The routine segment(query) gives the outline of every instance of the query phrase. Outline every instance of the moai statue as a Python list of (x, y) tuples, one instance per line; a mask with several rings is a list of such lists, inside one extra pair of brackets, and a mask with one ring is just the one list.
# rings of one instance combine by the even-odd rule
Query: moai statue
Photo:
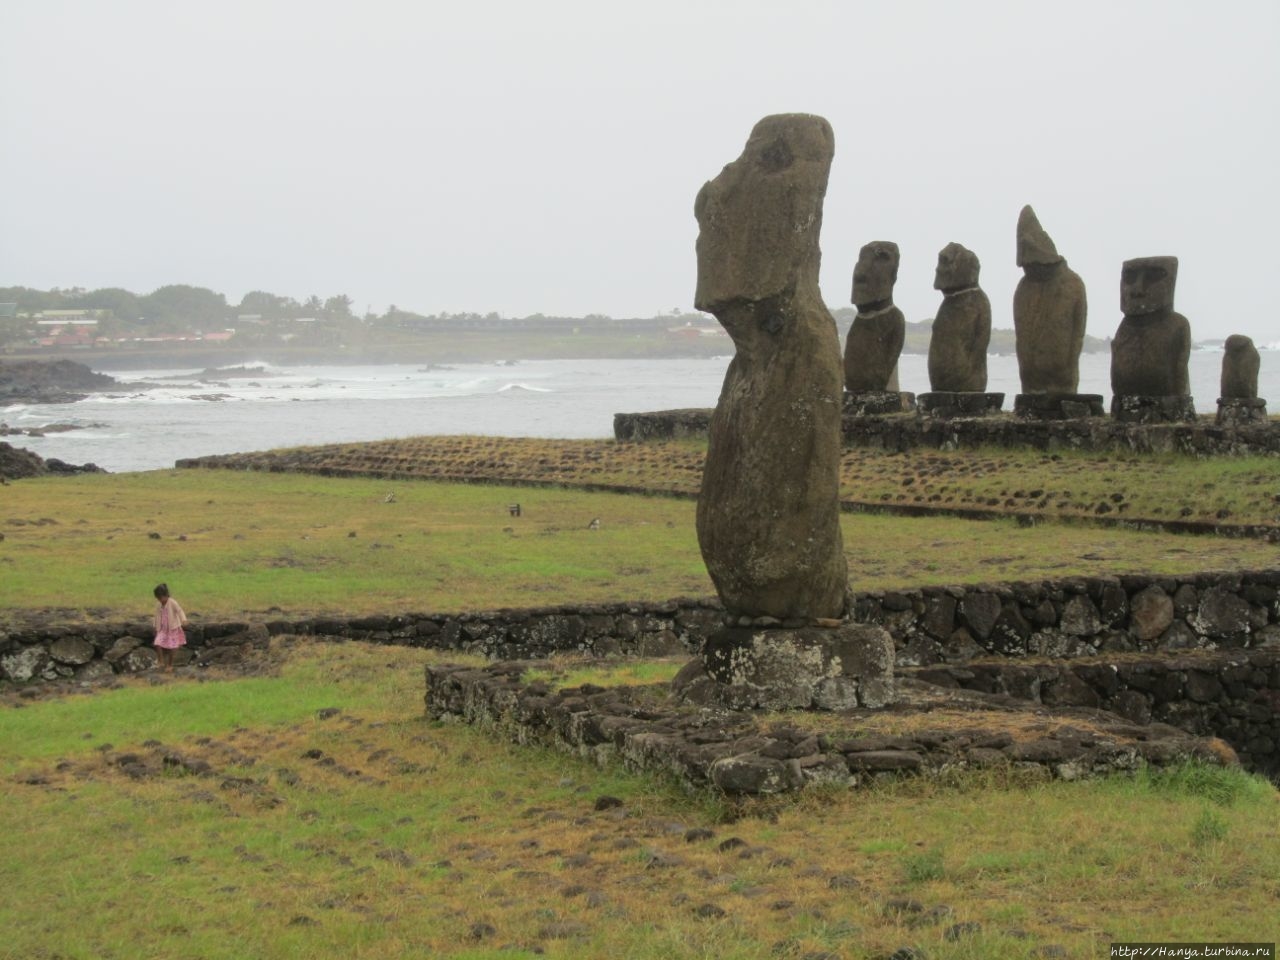
[(794, 114), (768, 116), (755, 125), (740, 157), (700, 190), (694, 208), (698, 223), (696, 308), (715, 314), (736, 345), (711, 424), (696, 524), (703, 559), (729, 616), (728, 625), (706, 641), (701, 657), (677, 678), (675, 688), (687, 697), (711, 696), (738, 706), (800, 707), (882, 703), (892, 686), (892, 640), (881, 628), (843, 623), (849, 592), (838, 501), (843, 383), (839, 337), (819, 291), (819, 233), (835, 139), (829, 124), (819, 116)]
[(928, 370), (932, 392), (919, 397), (920, 412), (934, 416), (951, 416), (986, 413), (999, 408), (1003, 401), (1003, 394), (985, 394), (987, 382), (987, 350), (990, 338), (991, 310), (988, 298), (978, 285), (980, 262), (973, 252), (957, 243), (949, 243), (939, 254), (933, 287), (943, 293), (943, 300), (934, 319), (928, 356)]
[(1178, 261), (1175, 256), (1132, 259), (1124, 262), (1121, 279), (1121, 308), (1124, 316), (1112, 341), (1111, 358), (1112, 415), (1119, 420), (1131, 422), (1163, 422), (1195, 420), (1195, 413), (1189, 387), (1188, 363), (1191, 343), (1190, 326), (1186, 318), (1173, 310)]
[(853, 272), (852, 302), (859, 308), (847, 336), (844, 355), (845, 401), (847, 412), (858, 414), (902, 412), (914, 408), (914, 396), (898, 392), (897, 364), (905, 339), (905, 321), (902, 311), (895, 306), (892, 299), (900, 258), (898, 244), (888, 241), (874, 241), (863, 246)]
[(1232, 335), (1225, 340), (1220, 382), (1220, 392), (1216, 422), (1221, 425), (1238, 425), (1254, 422), (1261, 422), (1267, 419), (1266, 400), (1257, 396), (1258, 375), (1260, 368), (1260, 356), (1251, 338), (1241, 335)]
[(1069, 266), (1039, 222), (1031, 205), (1023, 206), (1017, 224), (1016, 263), (1025, 271), (1017, 286), (1013, 301), (1013, 315), (1021, 388), (1014, 410), (1019, 416), (1054, 419), (1103, 414), (1102, 395), (1078, 395), (1079, 359), (1084, 339), (1087, 314), (1086, 290), (1082, 280)]
[(839, 523), (838, 487), (841, 446), (842, 371), (836, 326), (819, 293), (821, 212), (834, 148), (834, 136), (826, 120), (804, 114), (767, 117), (755, 126), (741, 157), (703, 187), (696, 200), (698, 269), (695, 307), (715, 314), (736, 344), (712, 423), (697, 519), (698, 538), (709, 572), (729, 613), (750, 616), (840, 618), (846, 602), (847, 566)]

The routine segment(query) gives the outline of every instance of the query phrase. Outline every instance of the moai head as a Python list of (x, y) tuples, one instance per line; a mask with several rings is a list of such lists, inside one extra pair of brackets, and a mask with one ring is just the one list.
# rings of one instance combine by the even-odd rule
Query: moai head
[(1177, 257), (1164, 256), (1133, 259), (1124, 261), (1121, 280), (1121, 311), (1126, 316), (1139, 316), (1153, 313), (1172, 311), (1178, 264)]
[(853, 272), (852, 302), (860, 308), (892, 300), (893, 288), (897, 278), (900, 256), (897, 244), (889, 241), (873, 241), (863, 246)]
[(954, 292), (978, 286), (980, 264), (976, 254), (959, 244), (952, 242), (940, 251), (935, 275), (934, 288), (945, 293)]
[(767, 116), (755, 125), (740, 157), (723, 168), (721, 173), (703, 186), (695, 202), (695, 216), (698, 222), (696, 308), (714, 313), (735, 301), (761, 301), (808, 284), (816, 290), (820, 260), (819, 238), (823, 204), (834, 147), (834, 135), (827, 120), (806, 113)]
[(1051, 237), (1043, 230), (1031, 205), (1026, 205), (1021, 210), (1017, 226), (1016, 263), (1019, 267), (1046, 266), (1062, 262), (1064, 258), (1059, 254)]

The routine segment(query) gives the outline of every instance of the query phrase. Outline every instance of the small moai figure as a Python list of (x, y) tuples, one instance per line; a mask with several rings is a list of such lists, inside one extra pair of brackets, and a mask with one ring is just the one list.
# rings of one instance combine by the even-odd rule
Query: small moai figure
[(825, 118), (802, 114), (768, 116), (755, 125), (740, 156), (700, 189), (693, 209), (698, 222), (696, 308), (714, 313), (736, 345), (711, 422), (695, 524), (702, 555), (727, 614), (725, 625), (706, 639), (699, 655), (673, 680), (673, 691), (686, 700), (745, 708), (843, 708), (882, 706), (893, 697), (894, 641), (883, 627), (845, 621), (850, 595), (839, 508), (843, 378), (839, 336), (819, 291), (820, 235), (824, 201), (834, 150), (834, 134)]
[(943, 417), (985, 414), (1000, 409), (1004, 394), (987, 393), (987, 351), (990, 339), (991, 311), (989, 299), (978, 285), (980, 265), (977, 255), (960, 244), (950, 243), (939, 252), (933, 287), (944, 294), (933, 323), (928, 356), (928, 369), (931, 391), (918, 397), (919, 411), (926, 415)]
[(1243, 335), (1232, 335), (1225, 340), (1216, 422), (1221, 425), (1241, 425), (1249, 423), (1267, 421), (1266, 400), (1257, 396), (1260, 365), (1260, 355), (1251, 338)]
[(1186, 318), (1173, 310), (1178, 264), (1176, 256), (1136, 258), (1124, 262), (1121, 277), (1121, 308), (1124, 316), (1112, 341), (1111, 358), (1112, 416), (1125, 422), (1174, 422), (1195, 420), (1194, 405), (1190, 394), (1188, 365), (1191, 343), (1190, 325)]
[(1015, 414), (1044, 420), (1103, 414), (1102, 395), (1078, 395), (1079, 357), (1083, 346), (1087, 316), (1087, 301), (1084, 282), (1069, 266), (1039, 222), (1031, 205), (1023, 206), (1017, 223), (1016, 264), (1024, 270), (1013, 297), (1013, 316), (1021, 392), (1015, 399)]
[(852, 299), (858, 310), (847, 335), (844, 354), (845, 410), (855, 415), (900, 412), (914, 408), (914, 395), (900, 393), (898, 386), (898, 362), (905, 338), (905, 319), (902, 311), (893, 304), (893, 289), (897, 278), (900, 256), (897, 244), (889, 241), (873, 241), (863, 246), (853, 272)]

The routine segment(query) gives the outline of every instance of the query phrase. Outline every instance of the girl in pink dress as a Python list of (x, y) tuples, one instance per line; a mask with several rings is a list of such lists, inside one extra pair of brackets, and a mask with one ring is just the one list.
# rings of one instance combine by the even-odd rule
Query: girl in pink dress
[(170, 596), (167, 584), (162, 583), (154, 588), (154, 595), (158, 602), (154, 620), (156, 634), (154, 645), (157, 650), (160, 669), (164, 672), (172, 672), (174, 665), (174, 650), (186, 644), (185, 634), (182, 628), (187, 622), (186, 615), (177, 601)]

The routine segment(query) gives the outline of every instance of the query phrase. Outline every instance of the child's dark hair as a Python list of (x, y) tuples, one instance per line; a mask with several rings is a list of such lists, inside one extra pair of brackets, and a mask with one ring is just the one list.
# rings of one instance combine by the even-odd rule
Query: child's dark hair
[(155, 587), (153, 593), (156, 599), (159, 600), (169, 596), (169, 589), (166, 583), (161, 583)]

